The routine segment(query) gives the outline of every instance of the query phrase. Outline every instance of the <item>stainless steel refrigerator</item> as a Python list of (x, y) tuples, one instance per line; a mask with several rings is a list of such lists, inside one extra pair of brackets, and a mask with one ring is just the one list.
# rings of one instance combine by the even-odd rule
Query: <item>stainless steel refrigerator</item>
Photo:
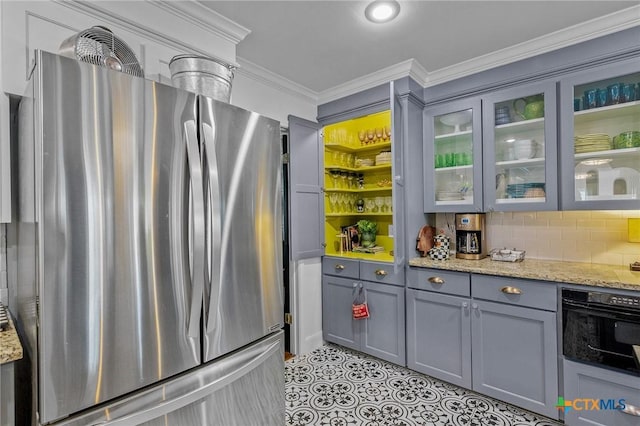
[(20, 101), (17, 151), (17, 214), (8, 236), (16, 251), (15, 271), (19, 322), (26, 336), (32, 391), (30, 421), (39, 424), (188, 425), (284, 425), (284, 393), (281, 181), (279, 123), (263, 116), (172, 87), (45, 52), (39, 51), (26, 96)]

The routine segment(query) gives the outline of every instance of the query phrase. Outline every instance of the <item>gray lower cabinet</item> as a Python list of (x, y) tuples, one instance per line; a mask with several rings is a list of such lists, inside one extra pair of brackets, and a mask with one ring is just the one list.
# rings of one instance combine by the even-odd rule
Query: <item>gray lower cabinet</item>
[[(326, 256), (323, 260), (322, 306), (323, 336), (324, 340), (366, 353), (379, 358), (402, 366), (406, 365), (405, 344), (405, 289), (402, 285), (404, 278), (403, 274), (394, 274), (392, 265), (373, 262), (346, 260)], [(367, 302), (370, 315), (368, 319), (352, 319), (352, 305), (359, 288), (362, 288)]]
[(359, 351), (360, 347), (359, 324), (352, 318), (352, 304), (355, 294), (355, 289), (358, 284), (357, 280), (346, 278), (324, 275), (322, 286), (322, 318), (323, 336), (324, 340), (338, 344)]
[(362, 320), (355, 320), (361, 324), (361, 351), (399, 365), (405, 365), (405, 291), (404, 287), (363, 281), (367, 303), (369, 307), (370, 318)]
[(557, 369), (556, 313), (542, 310), (478, 300), (473, 300), (472, 305), (472, 353), (473, 389), (482, 393), (547, 416), (557, 418), (558, 412), (555, 406), (558, 394)]
[(469, 298), (412, 289), (407, 289), (407, 366), (412, 369), (466, 388), (472, 388), (471, 363), (471, 331), (470, 302)]
[(555, 406), (558, 394), (556, 307), (556, 287), (553, 283), (411, 267), (407, 274), (407, 366), (414, 370), (479, 392), (552, 418), (559, 418)]
[[(565, 410), (564, 418), (565, 424), (569, 426), (579, 425), (620, 426), (640, 426), (640, 379), (636, 376), (571, 361), (564, 359), (563, 364), (564, 388), (563, 396), (565, 403), (570, 401), (574, 408)], [(585, 400), (597, 400), (598, 410)]]

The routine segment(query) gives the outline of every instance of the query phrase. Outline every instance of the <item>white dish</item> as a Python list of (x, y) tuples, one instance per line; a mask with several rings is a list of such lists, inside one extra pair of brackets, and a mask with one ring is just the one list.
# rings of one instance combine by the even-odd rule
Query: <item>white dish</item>
[(471, 122), (472, 118), (472, 110), (465, 110), (448, 114), (439, 117), (439, 121), (444, 124), (448, 126), (454, 126), (455, 128), (454, 133), (460, 132), (460, 125), (466, 124)]

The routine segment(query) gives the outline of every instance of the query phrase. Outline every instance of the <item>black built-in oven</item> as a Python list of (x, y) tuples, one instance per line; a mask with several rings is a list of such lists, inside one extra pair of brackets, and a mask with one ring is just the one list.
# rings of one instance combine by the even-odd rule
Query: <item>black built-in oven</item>
[(640, 296), (624, 296), (603, 292), (562, 289), (563, 341), (563, 353), (565, 357), (573, 360), (611, 368), (640, 376), (640, 307)]

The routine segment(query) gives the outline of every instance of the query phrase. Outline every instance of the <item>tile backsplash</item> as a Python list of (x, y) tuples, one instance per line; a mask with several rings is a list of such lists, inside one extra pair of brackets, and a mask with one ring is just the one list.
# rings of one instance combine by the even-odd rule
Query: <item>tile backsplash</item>
[[(505, 247), (525, 250), (528, 258), (622, 265), (640, 261), (640, 243), (628, 243), (628, 218), (640, 218), (640, 210), (626, 210), (622, 211), (575, 211), (541, 212), (502, 212), (486, 213), (488, 250)], [(436, 225), (438, 232), (444, 231), (448, 236), (453, 237), (454, 214), (450, 213), (436, 214)]]

